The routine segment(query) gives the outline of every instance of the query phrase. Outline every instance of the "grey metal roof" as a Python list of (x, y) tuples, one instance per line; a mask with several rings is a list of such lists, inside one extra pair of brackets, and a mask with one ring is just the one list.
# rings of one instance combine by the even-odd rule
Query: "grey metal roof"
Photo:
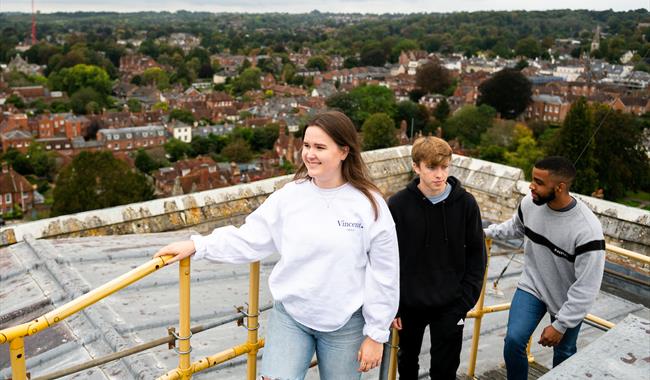
[(12, 130), (2, 134), (2, 136), (6, 139), (26, 139), (33, 138), (31, 134), (25, 131), (21, 130)]
[(563, 104), (563, 100), (560, 96), (544, 94), (540, 94), (538, 95), (534, 95), (531, 97), (533, 101), (538, 101), (550, 104), (556, 104), (560, 105)]
[[(169, 233), (128, 235), (50, 240), (31, 239), (0, 250), (0, 297), (1, 303), (0, 328), (8, 327), (34, 318), (148, 261), (156, 250), (169, 242), (189, 237), (190, 231)], [(167, 335), (166, 326), (178, 326), (178, 274), (177, 265), (160, 270), (46, 331), (26, 339), (28, 371), (35, 377)], [(235, 305), (243, 305), (248, 299), (248, 265), (214, 264), (207, 261), (192, 261), (192, 325), (210, 323), (232, 315)], [(67, 378), (74, 379), (107, 379), (154, 378), (177, 366), (177, 355), (166, 346), (162, 346)], [(507, 317), (506, 312), (485, 315), (476, 373), (486, 372), (502, 363), (501, 352)], [(213, 354), (245, 341), (246, 329), (230, 323), (195, 335), (192, 339), (192, 360)], [(492, 258), (488, 275), (491, 283), (510, 261), (506, 275), (499, 281), (498, 289), (488, 291), (486, 305), (509, 302), (522, 268), (521, 256), (500, 255)], [(602, 291), (591, 313), (616, 323), (631, 313), (650, 320), (650, 309)], [(243, 379), (246, 371), (241, 359), (196, 375), (195, 379)], [(274, 256), (261, 263), (260, 306), (272, 302), (266, 281), (278, 257)], [(473, 321), (468, 319), (465, 330), (460, 372), (466, 371)], [(603, 331), (584, 325), (578, 344), (583, 347), (603, 336)], [(533, 352), (537, 361), (550, 367), (553, 352), (534, 343)], [(0, 378), (9, 377), (8, 354), (0, 355)], [(428, 338), (424, 340), (420, 361), (422, 369), (428, 367)], [(264, 337), (268, 313), (262, 313), (260, 333)], [(308, 379), (318, 379), (317, 369), (309, 371)], [(364, 375), (364, 379), (377, 379), (377, 372)], [(543, 322), (535, 333), (537, 337), (544, 326)], [(7, 352), (7, 345), (1, 345), (0, 349)]]
[[(118, 135), (123, 136), (127, 134), (131, 134), (137, 136), (141, 136), (144, 132), (151, 133), (156, 133), (160, 136), (163, 136), (165, 131), (165, 127), (158, 125), (147, 125), (149, 126), (134, 127), (120, 128), (102, 129), (98, 130), (97, 135)], [(153, 135), (148, 137), (155, 137)]]

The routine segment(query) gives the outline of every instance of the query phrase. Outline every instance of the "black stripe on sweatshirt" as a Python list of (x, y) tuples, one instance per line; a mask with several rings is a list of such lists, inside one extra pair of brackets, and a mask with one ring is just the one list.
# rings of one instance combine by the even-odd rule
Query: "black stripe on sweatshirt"
[(605, 250), (606, 246), (604, 240), (593, 240), (577, 247), (576, 247), (575, 251), (575, 255), (583, 254), (583, 253), (591, 251)]
[(573, 263), (578, 255), (591, 251), (600, 250), (605, 250), (605, 244), (604, 240), (595, 240), (576, 247), (574, 256), (570, 254), (554, 244), (545, 237), (533, 231), (529, 228), (525, 226), (525, 235), (533, 242), (547, 247), (554, 255), (565, 259)]

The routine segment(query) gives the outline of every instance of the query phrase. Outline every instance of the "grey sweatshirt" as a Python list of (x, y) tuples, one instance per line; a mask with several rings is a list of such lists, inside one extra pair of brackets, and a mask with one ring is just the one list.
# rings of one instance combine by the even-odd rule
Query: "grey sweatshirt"
[(525, 261), (523, 273), (518, 284), (518, 288), (533, 295), (546, 304), (549, 313), (557, 319), (551, 324), (559, 333), (564, 333), (567, 328), (572, 328), (585, 318), (599, 291), (604, 269), (605, 255), (605, 244), (601, 226), (597, 218), (585, 204), (578, 200), (576, 206), (564, 212), (555, 211), (546, 205), (538, 206), (533, 203), (529, 193), (521, 202), (517, 213), (508, 221), (490, 226), (485, 230), (486, 236), (498, 240), (524, 238), (524, 247)]

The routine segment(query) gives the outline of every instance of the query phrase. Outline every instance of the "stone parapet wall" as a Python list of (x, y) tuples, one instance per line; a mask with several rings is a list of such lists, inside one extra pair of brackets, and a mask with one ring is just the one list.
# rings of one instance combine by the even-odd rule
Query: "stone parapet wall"
[[(26, 235), (41, 238), (72, 237), (159, 232), (190, 228), (205, 233), (218, 226), (229, 224), (240, 224), (246, 216), (260, 205), (271, 193), (291, 180), (291, 176), (283, 176), (241, 185), (162, 199), (52, 218), (0, 228), (0, 245), (8, 245), (23, 240)], [(454, 156), (450, 173), (460, 179), (464, 185), (477, 199), (484, 219), (502, 221), (512, 217), (520, 200), (528, 191), (528, 184), (522, 171), (516, 168), (461, 156)], [(650, 212), (590, 197), (579, 195), (580, 199), (592, 208), (601, 221), (608, 242), (650, 256)], [(403, 188), (413, 175), (410, 156), (410, 145), (393, 148), (364, 152), (364, 159), (368, 165), (371, 176), (380, 189), (388, 196)]]
[[(292, 176), (288, 175), (230, 187), (115, 207), (50, 218), (6, 227), (0, 229), (0, 246), (6, 246), (23, 240), (28, 234), (36, 238), (57, 238), (163, 232), (191, 228), (205, 234), (217, 226), (232, 224), (241, 224), (246, 216), (255, 209), (273, 192), (291, 180)], [(399, 147), (368, 152), (364, 152), (364, 160), (368, 163), (372, 177), (383, 192), (391, 194), (403, 187), (411, 177), (410, 164), (410, 147)]]

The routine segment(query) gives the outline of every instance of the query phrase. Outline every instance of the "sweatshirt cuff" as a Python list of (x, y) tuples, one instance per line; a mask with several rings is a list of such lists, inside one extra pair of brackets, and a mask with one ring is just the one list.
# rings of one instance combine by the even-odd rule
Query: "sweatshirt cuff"
[(555, 320), (555, 321), (551, 323), (552, 327), (562, 334), (565, 334), (567, 327), (563, 325), (557, 320)]
[(367, 325), (365, 325), (363, 329), (363, 333), (364, 335), (369, 337), (379, 343), (385, 343), (388, 341), (389, 335), (389, 331), (387, 330), (378, 329)]
[(199, 260), (204, 258), (206, 254), (207, 251), (206, 246), (205, 237), (204, 237), (200, 235), (193, 235), (189, 238), (194, 242), (195, 248), (195, 252), (193, 256), (192, 256), (194, 260)]

